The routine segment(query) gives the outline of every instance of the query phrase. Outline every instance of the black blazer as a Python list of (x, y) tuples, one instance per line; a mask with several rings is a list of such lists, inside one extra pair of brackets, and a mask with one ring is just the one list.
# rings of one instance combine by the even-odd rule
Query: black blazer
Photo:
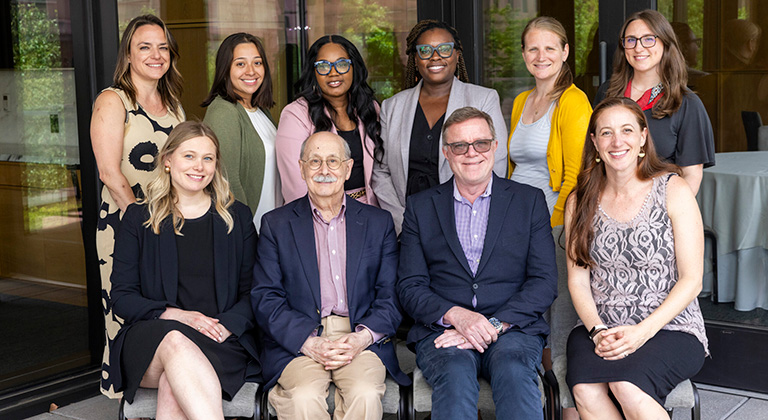
[[(288, 363), (300, 354), (301, 346), (315, 329), (321, 327), (321, 299), (312, 214), (308, 197), (305, 196), (263, 215), (258, 246), (258, 257), (254, 272), (254, 287), (251, 293), (254, 311), (257, 321), (264, 332), (262, 361), (264, 366), (265, 388), (272, 387)], [(346, 202), (346, 235), (347, 239), (346, 274), (350, 327), (352, 332), (359, 323), (385, 336), (367, 348), (379, 357), (392, 377), (402, 386), (411, 382), (399, 367), (392, 339), (402, 318), (395, 291), (395, 285), (398, 256), (397, 244), (392, 217), (388, 212), (348, 198)]]
[[(551, 305), (557, 294), (557, 269), (549, 214), (543, 193), (539, 189), (494, 176), (487, 228), (482, 253), (476, 275), (472, 274), (457, 234), (454, 211), (453, 178), (449, 181), (408, 198), (401, 237), (401, 249), (397, 288), (402, 307), (416, 321), (408, 335), (408, 342), (411, 346), (433, 332), (445, 330), (437, 322), (452, 306), (460, 306), (511, 324), (513, 329), (532, 335), (547, 336), (549, 328), (542, 315)], [(473, 296), (477, 296), (477, 308), (472, 306)]]
[[(131, 204), (126, 210), (116, 236), (113, 260), (111, 301), (114, 313), (124, 319), (124, 324), (115, 338), (111, 353), (110, 374), (117, 390), (121, 389), (120, 355), (126, 331), (138, 321), (158, 318), (167, 307), (176, 307), (178, 279), (178, 260), (175, 234), (172, 229), (170, 217), (163, 221), (160, 235), (156, 235), (151, 228), (142, 225), (149, 217), (146, 205)], [(214, 276), (218, 306), (221, 312), (215, 316), (238, 340), (253, 359), (248, 365), (246, 377), (250, 382), (258, 380), (261, 369), (258, 359), (259, 351), (254, 329), (254, 320), (249, 294), (252, 278), (257, 236), (248, 207), (237, 201), (228, 209), (234, 220), (233, 230), (228, 234), (225, 222), (213, 210)]]

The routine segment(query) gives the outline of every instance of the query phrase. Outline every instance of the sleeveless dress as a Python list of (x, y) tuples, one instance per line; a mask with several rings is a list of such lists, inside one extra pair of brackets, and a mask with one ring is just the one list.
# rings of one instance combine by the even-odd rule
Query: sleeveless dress
[[(136, 197), (143, 197), (145, 188), (152, 176), (154, 159), (164, 144), (173, 127), (184, 120), (183, 109), (177, 110), (178, 117), (169, 110), (163, 118), (151, 115), (139, 105), (134, 106), (123, 90), (114, 88), (104, 89), (117, 93), (124, 105), (126, 113), (121, 164), (121, 171), (128, 181)], [(105, 318), (105, 346), (102, 364), (102, 393), (110, 397), (117, 397), (108, 374), (110, 346), (123, 321), (112, 314), (110, 298), (112, 261), (115, 233), (119, 225), (122, 213), (105, 184), (102, 189), (96, 236), (96, 241), (102, 287), (102, 301)]]
[[(619, 222), (608, 216), (599, 205), (592, 223), (596, 234), (589, 253), (596, 264), (590, 271), (592, 293), (600, 319), (609, 328), (624, 325), (636, 325), (650, 315), (666, 298), (678, 279), (673, 232), (666, 205), (667, 185), (672, 173), (654, 177), (652, 188), (638, 214), (630, 222)], [(708, 344), (698, 300), (694, 299), (685, 309), (635, 352), (622, 359), (611, 361), (604, 360), (594, 353), (594, 345), (580, 320), (570, 335), (567, 347), (568, 371), (566, 380), (570, 388), (579, 383), (600, 383), (626, 381), (633, 383), (663, 405), (666, 397), (677, 384), (695, 375), (701, 367), (708, 352)]]

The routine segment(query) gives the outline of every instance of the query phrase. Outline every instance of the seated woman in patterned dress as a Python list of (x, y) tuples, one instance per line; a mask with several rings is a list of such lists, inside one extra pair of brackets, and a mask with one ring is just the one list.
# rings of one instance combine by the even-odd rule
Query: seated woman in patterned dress
[(222, 173), (218, 140), (212, 130), (201, 122), (183, 122), (172, 131), (156, 160), (155, 178), (148, 184), (145, 201), (128, 206), (116, 239), (112, 277), (113, 310), (126, 321), (113, 342), (110, 367), (116, 390), (123, 391), (127, 401), (132, 402), (138, 387), (158, 389), (157, 418), (192, 419), (223, 419), (222, 397), (230, 401), (246, 380), (257, 381), (261, 372), (249, 296), (255, 259), (256, 234), (249, 208), (235, 200)]
[[(569, 337), (567, 348), (568, 365), (567, 382), (573, 393), (581, 419), (622, 419), (621, 411), (629, 419), (669, 417), (663, 407), (666, 397), (675, 386), (698, 372), (708, 351), (702, 315), (696, 298), (702, 286), (703, 232), (701, 217), (695, 199), (678, 166), (663, 162), (657, 155), (649, 133), (646, 118), (639, 106), (629, 98), (609, 98), (600, 103), (592, 115), (576, 188), (567, 201), (565, 220), (569, 289), (580, 321)], [(613, 403), (610, 394), (614, 396), (620, 407)]]

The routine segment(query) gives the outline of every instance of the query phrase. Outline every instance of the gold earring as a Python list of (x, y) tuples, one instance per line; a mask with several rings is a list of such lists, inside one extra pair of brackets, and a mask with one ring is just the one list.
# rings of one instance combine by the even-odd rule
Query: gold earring
[(640, 158), (644, 158), (646, 155), (646, 153), (642, 150), (644, 149), (641, 149), (638, 155)]
[(595, 159), (595, 160), (596, 163), (600, 163), (601, 161), (600, 157), (598, 155)]
[(165, 166), (164, 169), (165, 173), (170, 173), (170, 168), (169, 166)]

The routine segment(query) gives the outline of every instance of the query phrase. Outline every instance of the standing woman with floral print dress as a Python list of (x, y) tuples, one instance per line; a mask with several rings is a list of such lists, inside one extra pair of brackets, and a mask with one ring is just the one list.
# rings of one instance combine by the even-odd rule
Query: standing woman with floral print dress
[(113, 315), (110, 295), (111, 285), (110, 280), (115, 235), (124, 211), (132, 203), (143, 196), (152, 173), (154, 159), (174, 127), (185, 119), (180, 100), (182, 89), (182, 78), (177, 68), (178, 45), (162, 20), (152, 14), (134, 18), (125, 29), (120, 46), (112, 86), (104, 90), (95, 100), (90, 130), (93, 150), (103, 186), (96, 239), (102, 286), (102, 301), (104, 305), (106, 342), (103, 363), (105, 373), (102, 379), (102, 393), (113, 395), (112, 382), (108, 372), (110, 346), (123, 321)]

